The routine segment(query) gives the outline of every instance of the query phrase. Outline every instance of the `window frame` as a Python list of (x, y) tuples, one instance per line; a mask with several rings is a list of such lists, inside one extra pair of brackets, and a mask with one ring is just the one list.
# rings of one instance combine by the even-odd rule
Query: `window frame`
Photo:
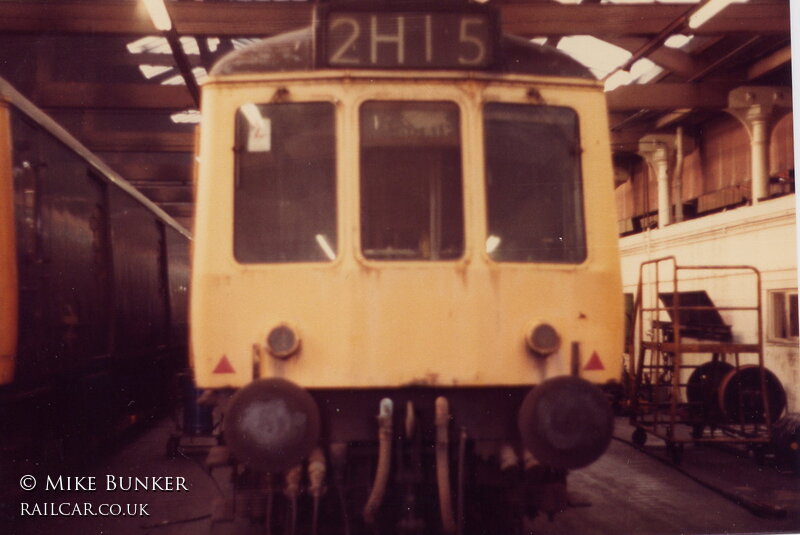
[[(352, 147), (355, 152), (351, 155), (357, 163), (357, 171), (353, 186), (356, 192), (354, 200), (355, 213), (354, 218), (356, 224), (354, 236), (356, 257), (361, 262), (378, 266), (422, 264), (427, 266), (445, 264), (464, 263), (470, 254), (470, 221), (472, 216), (469, 212), (468, 198), (470, 190), (467, 180), (466, 126), (468, 122), (468, 110), (457, 95), (436, 95), (440, 98), (410, 98), (398, 93), (391, 93), (370, 93), (352, 102), (353, 107), (349, 115), (354, 122), (353, 127), (356, 133)], [(362, 207), (364, 200), (362, 184), (364, 162), (362, 157), (363, 141), (361, 126), (363, 106), (370, 103), (435, 104), (450, 104), (457, 113), (458, 129), (456, 135), (458, 142), (458, 157), (460, 176), (459, 181), (461, 197), (460, 201), (461, 223), (461, 242), (459, 255), (452, 258), (385, 258), (387, 259), (366, 256), (363, 237), (364, 229)]]
[[(797, 303), (798, 295), (798, 289), (785, 288), (783, 289), (768, 290), (767, 295), (767, 341), (776, 343), (796, 345), (800, 337), (791, 335), (792, 330), (791, 319), (791, 307), (792, 297)], [(776, 313), (776, 298), (780, 298), (782, 311), (781, 309), (780, 315)], [(781, 332), (786, 332), (790, 336), (780, 336)], [(800, 329), (799, 325), (794, 325), (794, 329)], [(782, 325), (777, 324), (781, 321)]]
[[(527, 266), (541, 268), (545, 266), (560, 268), (572, 268), (585, 265), (590, 261), (590, 253), (589, 234), (587, 226), (587, 210), (586, 181), (583, 155), (584, 151), (581, 125), (582, 117), (577, 108), (566, 104), (547, 104), (539, 102), (535, 103), (528, 101), (492, 99), (484, 101), (479, 109), (478, 121), (480, 125), (482, 159), (483, 163), (483, 181), (482, 185), (484, 200), (483, 214), (484, 218), (484, 242), (477, 245), (488, 262), (513, 266)], [(580, 196), (577, 211), (580, 216), (580, 223), (576, 230), (582, 239), (582, 254), (579, 260), (563, 260), (559, 261), (547, 260), (503, 260), (495, 259), (487, 249), (487, 242), (492, 235), (490, 229), (490, 224), (489, 165), (486, 123), (486, 108), (492, 105), (505, 105), (525, 107), (556, 108), (570, 110), (574, 115), (575, 119), (577, 187)]]
[[(234, 106), (232, 111), (233, 127), (232, 160), (233, 170), (231, 188), (231, 209), (232, 213), (230, 237), (231, 257), (236, 264), (242, 266), (253, 266), (272, 267), (306, 265), (321, 267), (327, 267), (340, 262), (343, 256), (345, 246), (343, 241), (342, 226), (340, 221), (342, 209), (340, 200), (341, 192), (339, 141), (341, 133), (340, 124), (342, 120), (340, 108), (335, 99), (323, 98), (300, 99), (284, 102), (245, 100)], [(240, 118), (243, 106), (252, 105), (257, 107), (266, 106), (303, 105), (324, 105), (329, 108), (332, 120), (330, 133), (332, 155), (331, 172), (333, 197), (331, 201), (333, 228), (335, 232), (335, 245), (330, 248), (330, 240), (325, 241), (333, 254), (332, 258), (323, 248), (323, 254), (327, 258), (294, 260), (243, 260), (237, 253), (237, 235), (236, 231), (237, 205), (237, 190), (242, 174), (240, 154), (247, 141), (239, 139)], [(318, 245), (322, 247), (318, 240)]]

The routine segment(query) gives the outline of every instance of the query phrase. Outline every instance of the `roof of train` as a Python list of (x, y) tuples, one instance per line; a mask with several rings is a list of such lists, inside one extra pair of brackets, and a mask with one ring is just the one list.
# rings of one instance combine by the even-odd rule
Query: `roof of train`
[[(248, 74), (276, 72), (315, 70), (313, 32), (311, 26), (303, 29), (267, 38), (230, 53), (217, 62), (211, 71), (212, 75)], [(501, 37), (496, 62), (486, 71), (496, 73), (508, 73), (566, 77), (589, 79), (596, 79), (589, 69), (579, 62), (556, 48), (537, 44), (520, 37), (505, 34)]]
[(0, 76), (0, 98), (10, 103), (84, 159), (102, 175), (106, 180), (130, 195), (156, 215), (160, 219), (188, 238), (192, 238), (189, 231), (112, 169), (48, 115), (20, 93), (9, 83)]

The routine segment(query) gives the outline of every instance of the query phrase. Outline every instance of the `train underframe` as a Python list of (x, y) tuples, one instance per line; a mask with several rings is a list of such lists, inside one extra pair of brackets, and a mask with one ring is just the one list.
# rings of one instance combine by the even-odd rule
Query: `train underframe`
[[(227, 502), (227, 517), (243, 520), (257, 533), (357, 534), (362, 533), (432, 534), (436, 533), (521, 534), (536, 516), (551, 517), (571, 505), (566, 485), (571, 448), (591, 449), (592, 462), (608, 446), (613, 418), (602, 393), (598, 410), (565, 400), (566, 412), (549, 414), (548, 441), (566, 445), (563, 451), (547, 457), (552, 463), (543, 463), (529, 451), (520, 422), (560, 397), (539, 398), (538, 408), (530, 409), (530, 386), (486, 388), (439, 388), (419, 386), (396, 389), (342, 390), (316, 390), (308, 392), (319, 412), (319, 438), (308, 455), (290, 467), (272, 471), (270, 463), (233, 461), (233, 497)], [(225, 439), (235, 459), (249, 456), (241, 433), (235, 433), (230, 420), (248, 420), (233, 398), (228, 403)], [(291, 424), (275, 419), (260, 420), (258, 425), (276, 430)], [(596, 425), (581, 425), (588, 420), (574, 413), (575, 409), (601, 421)], [(578, 453), (572, 463), (586, 465), (586, 453)], [(591, 393), (598, 394), (600, 389), (583, 381)], [(564, 434), (565, 425), (573, 430)]]

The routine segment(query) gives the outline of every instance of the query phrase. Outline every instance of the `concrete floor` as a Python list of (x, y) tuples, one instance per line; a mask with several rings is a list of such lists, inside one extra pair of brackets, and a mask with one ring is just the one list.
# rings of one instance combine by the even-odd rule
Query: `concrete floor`
[[(758, 466), (751, 460), (709, 448), (686, 447), (681, 470), (728, 491), (747, 503), (758, 501), (782, 508), (784, 517), (761, 517), (712, 491), (670, 466), (663, 445), (651, 439), (647, 455), (622, 441), (613, 441), (607, 454), (588, 468), (572, 472), (569, 477), (570, 492), (579, 504), (561, 513), (551, 522), (540, 516), (527, 525), (530, 534), (604, 534), (647, 534), (800, 533), (800, 476), (780, 473), (772, 466)], [(209, 531), (210, 503), (228, 487), (225, 480), (214, 481), (202, 468), (202, 458), (179, 457), (169, 460), (165, 454), (165, 444), (173, 425), (167, 419), (139, 436), (136, 441), (100, 463), (100, 467), (75, 475), (96, 476), (97, 491), (44, 491), (45, 482), (40, 481), (35, 491), (20, 494), (16, 503), (6, 503), (6, 511), (19, 512), (25, 502), (30, 512), (36, 503), (91, 503), (94, 511), (102, 504), (121, 504), (124, 512), (126, 504), (147, 504), (147, 516), (13, 516), (0, 517), (0, 534), (17, 535), (203, 535)], [(125, 476), (161, 476), (184, 477), (188, 490), (175, 492), (106, 492), (107, 474)], [(624, 440), (630, 439), (630, 429), (624, 420), (618, 420), (617, 435)]]
[[(731, 499), (725, 498), (672, 467), (663, 445), (651, 439), (646, 449), (652, 456), (644, 454), (629, 444), (615, 440), (606, 455), (589, 467), (571, 473), (568, 480), (570, 491), (581, 502), (590, 502), (590, 506), (569, 508), (549, 522), (544, 518), (538, 518), (528, 527), (537, 535), (579, 533), (583, 535), (606, 534), (656, 534), (800, 533), (800, 476), (778, 473), (774, 467), (756, 465), (753, 460), (710, 448), (686, 447), (680, 468), (690, 475), (732, 494)], [(742, 503), (758, 502), (778, 506), (785, 512), (782, 518), (773, 516), (760, 517), (734, 501)], [(617, 435), (628, 440), (630, 436), (624, 424), (617, 427)]]
[[(16, 512), (21, 512), (22, 503), (28, 503), (28, 511), (32, 510), (34, 503), (80, 503), (92, 503), (92, 511), (99, 512), (100, 504), (120, 504), (125, 516), (32, 516), (0, 519), (0, 535), (200, 535), (204, 532), (211, 503), (221, 492), (205, 470), (202, 456), (196, 458), (181, 456), (171, 459), (166, 454), (167, 440), (174, 426), (171, 420), (165, 419), (143, 433), (117, 453), (99, 462), (99, 467), (88, 469), (77, 475), (96, 476), (96, 491), (46, 491), (41, 489), (48, 483), (39, 479), (36, 490), (19, 495)], [(106, 492), (107, 475), (118, 476), (161, 476), (184, 477), (187, 491), (151, 491)], [(165, 523), (201, 517), (199, 521), (160, 525)], [(140, 514), (137, 504), (146, 504), (147, 515)], [(52, 473), (55, 477), (68, 474)], [(128, 511), (127, 504), (133, 504)]]

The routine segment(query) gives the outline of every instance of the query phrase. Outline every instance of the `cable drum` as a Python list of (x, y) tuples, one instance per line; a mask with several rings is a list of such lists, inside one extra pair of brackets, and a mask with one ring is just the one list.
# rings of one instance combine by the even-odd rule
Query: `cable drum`
[[(718, 394), (719, 407), (729, 422), (742, 423), (763, 423), (765, 419), (765, 413), (761, 387), (760, 367), (756, 365), (746, 365), (739, 368), (730, 370), (720, 383)], [(779, 379), (769, 369), (763, 368), (770, 421), (775, 423), (783, 412), (786, 406), (786, 393)]]
[(693, 421), (712, 425), (724, 420), (718, 401), (718, 389), (721, 382), (734, 367), (730, 364), (722, 361), (709, 361), (694, 370), (688, 380), (686, 390), (689, 414)]

